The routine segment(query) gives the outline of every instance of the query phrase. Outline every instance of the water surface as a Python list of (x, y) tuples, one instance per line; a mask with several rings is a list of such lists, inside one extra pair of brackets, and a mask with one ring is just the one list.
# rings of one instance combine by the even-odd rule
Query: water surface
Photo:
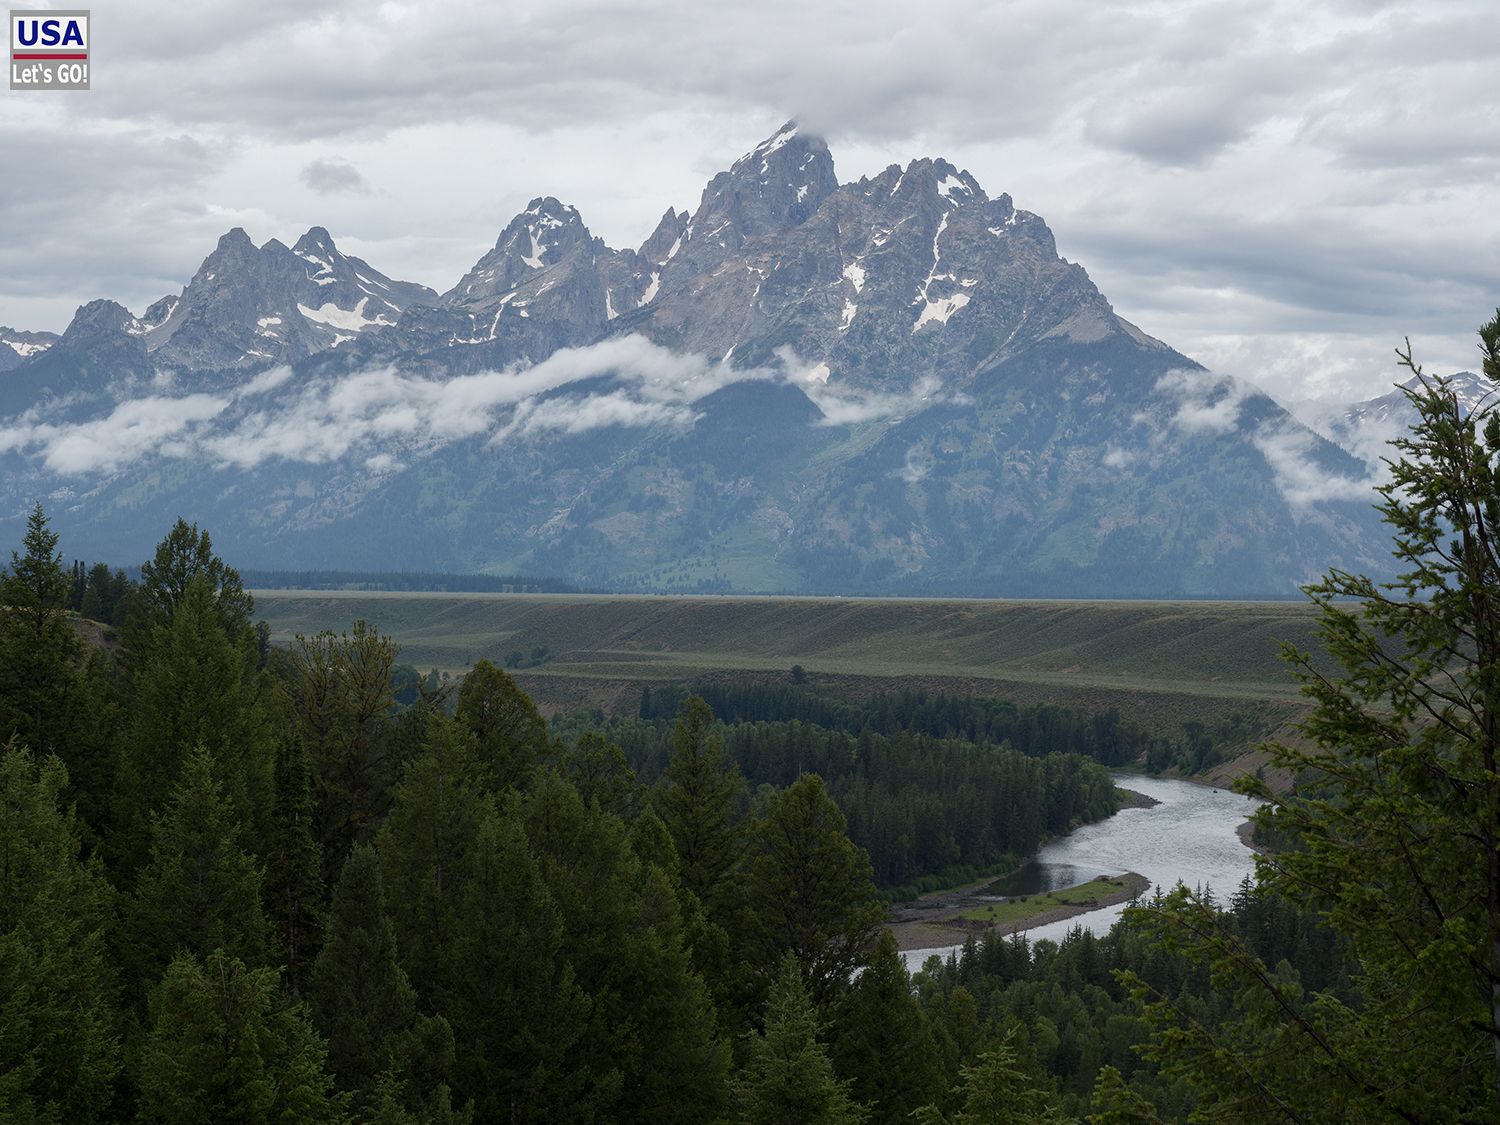
[[(994, 886), (995, 894), (1034, 894), (1078, 885), (1099, 876), (1136, 871), (1167, 891), (1180, 881), (1193, 888), (1210, 886), (1221, 899), (1227, 898), (1245, 877), (1253, 873), (1253, 854), (1235, 832), (1257, 806), (1257, 802), (1226, 790), (1183, 781), (1119, 773), (1114, 775), (1115, 784), (1153, 797), (1161, 803), (1148, 809), (1126, 808), (1107, 820), (1086, 826), (1045, 846), (1031, 862)], [(1025, 930), (1027, 938), (1060, 940), (1071, 930), (1080, 926), (1102, 936), (1120, 918), (1126, 903)], [(914, 969), (933, 954), (945, 956), (961, 946), (906, 951), (907, 964)]]

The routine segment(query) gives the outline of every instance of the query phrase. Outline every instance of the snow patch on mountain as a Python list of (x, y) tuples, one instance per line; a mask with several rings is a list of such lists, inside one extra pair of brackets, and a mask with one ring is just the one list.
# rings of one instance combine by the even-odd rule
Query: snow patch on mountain
[(928, 299), (911, 331), (913, 335), (928, 323), (946, 324), (949, 318), (955, 313), (966, 307), (971, 301), (968, 293), (957, 293), (949, 297), (937, 299)]
[(331, 304), (325, 304), (316, 310), (302, 304), (297, 305), (298, 310), (306, 319), (332, 328), (360, 332), (374, 326), (387, 326), (395, 322), (381, 316), (367, 317), (364, 312), (370, 298), (366, 297), (361, 299), (353, 310), (345, 310)]

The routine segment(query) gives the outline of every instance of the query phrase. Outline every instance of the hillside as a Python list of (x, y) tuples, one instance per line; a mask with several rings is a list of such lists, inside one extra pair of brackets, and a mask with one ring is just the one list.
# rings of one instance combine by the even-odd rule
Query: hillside
[(1311, 645), (1314, 615), (1304, 603), (991, 601), (969, 600), (357, 593), (256, 591), (256, 612), (279, 642), (324, 629), (343, 630), (363, 618), (395, 638), (407, 663), (459, 672), (481, 658), (502, 663), (509, 654), (545, 647), (551, 655), (543, 665), (518, 672), (518, 679), (551, 709), (582, 704), (632, 708), (643, 684), (687, 681), (730, 671), (783, 678), (799, 663), (813, 682), (833, 683), (850, 692), (911, 684), (960, 693), (1118, 709), (1147, 722), (1249, 710), (1284, 716), (1297, 705), (1295, 688), (1276, 655), (1278, 640)]

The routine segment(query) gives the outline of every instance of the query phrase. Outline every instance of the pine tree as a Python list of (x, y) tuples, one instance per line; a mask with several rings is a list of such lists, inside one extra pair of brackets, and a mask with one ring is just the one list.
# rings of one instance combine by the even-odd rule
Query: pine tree
[(366, 1125), (470, 1125), (473, 1119), (472, 1106), (456, 1108), (446, 1087), (441, 1087), (430, 1103), (415, 1110), (409, 1108), (406, 1085), (393, 1068), (383, 1073), (378, 1080), (370, 1107), (363, 1119)]
[(462, 926), (462, 890), (474, 874), (474, 858), (483, 825), (495, 815), (493, 796), (480, 781), (481, 770), (471, 736), (449, 724), (438, 724), (431, 747), (409, 766), (397, 790), (392, 809), (377, 838), (388, 904), (399, 942), (401, 962), (418, 994), (428, 1004), (434, 1003), (449, 969), (445, 953)]
[(215, 778), (247, 833), (247, 846), (259, 847), (268, 836), (273, 784), (274, 739), (267, 683), (258, 666), (249, 630), (226, 632), (206, 577), (195, 574), (175, 601), (173, 617), (151, 628), (149, 638), (137, 651), (130, 725), (121, 751), (115, 857), (122, 871), (133, 871), (142, 859), (151, 814), (163, 807), (190, 748), (201, 746), (207, 751)]
[(485, 660), (477, 662), (465, 677), (459, 689), (455, 719), (475, 736), (481, 760), (488, 769), (490, 784), (498, 791), (526, 786), (536, 767), (548, 753), (549, 747), (545, 722), (531, 700), (507, 673)]
[(80, 614), (85, 618), (107, 624), (112, 623), (112, 611), (110, 582), (111, 578), (108, 566), (101, 562), (90, 568), (87, 575), (84, 593), (80, 606)]
[(693, 695), (684, 703), (674, 726), (672, 751), (653, 801), (671, 835), (679, 858), (682, 883), (703, 903), (711, 918), (728, 909), (728, 881), (741, 856), (742, 838), (735, 820), (735, 807), (744, 790), (743, 780), (729, 762), (711, 710), (701, 698)]
[(754, 824), (746, 871), (744, 941), (753, 963), (769, 976), (785, 954), (793, 955), (801, 967), (810, 995), (821, 1010), (828, 1012), (874, 944), (876, 931), (886, 914), (883, 904), (870, 901), (874, 892), (868, 855), (847, 838), (844, 818), (817, 775), (808, 774), (768, 801), (765, 816)]
[(458, 1097), (473, 1100), (478, 1119), (543, 1123), (587, 1097), (586, 1076), (574, 1065), (570, 1054), (586, 1028), (589, 1006), (562, 954), (563, 928), (517, 815), (500, 815), (467, 730), (450, 729), (408, 770), (378, 842), (401, 959), (421, 1002), (449, 1021), (456, 1041), (454, 1087)]
[(127, 635), (127, 649), (131, 634), (170, 623), (191, 582), (199, 578), (207, 585), (215, 611), (226, 634), (235, 639), (250, 628), (254, 600), (244, 590), (239, 574), (214, 554), (209, 533), (179, 518), (155, 550), (152, 559), (142, 564), (140, 586), (133, 605), (137, 615)]
[(61, 804), (68, 777), (58, 758), (38, 759), (12, 742), (0, 750), (0, 1121), (90, 1122), (107, 1120), (120, 1061), (116, 977), (108, 945), (114, 918), (114, 896), (97, 861), (80, 859), (80, 829)]
[(847, 1084), (838, 1079), (819, 1039), (820, 1028), (815, 1010), (802, 983), (802, 973), (794, 957), (784, 958), (769, 994), (763, 1032), (750, 1038), (747, 1064), (735, 1082), (734, 1100), (740, 1125), (857, 1125), (867, 1119), (864, 1110), (851, 1099)]
[(693, 970), (707, 985), (722, 1035), (731, 1040), (746, 1029), (750, 1013), (748, 1007), (755, 993), (748, 967), (734, 955), (728, 932), (708, 917), (700, 901), (683, 883), (680, 876), (681, 864), (669, 831), (651, 806), (647, 805), (631, 827), (630, 846), (646, 867), (654, 867), (673, 890), (681, 920), (681, 930)]
[(576, 746), (564, 755), (563, 767), (586, 804), (596, 804), (602, 809), (628, 818), (639, 805), (641, 786), (626, 760), (623, 750), (598, 730), (589, 729), (579, 736)]
[(276, 972), (272, 969), (252, 969), (218, 949), (203, 962), (186, 951), (173, 959), (151, 999), (151, 1027), (141, 1051), (138, 1078), (141, 1118), (178, 1125), (211, 1125), (273, 1121), (310, 1125), (346, 1121), (344, 1098), (336, 1093), (324, 1065), (325, 1047), (300, 1007), (277, 1004)]
[[(1319, 640), (1337, 671), (1296, 650), (1285, 651), (1311, 707), (1297, 744), (1270, 744), (1268, 765), (1299, 778), (1297, 792), (1279, 795), (1251, 776), (1242, 787), (1267, 802), (1258, 823), (1294, 845), (1257, 862), (1263, 888), (1317, 914), (1348, 938), (1357, 963), (1358, 1005), (1326, 993), (1310, 997), (1289, 967), (1270, 967), (1227, 930), (1209, 904), (1183, 890), (1137, 916), (1165, 947), (1208, 965), (1217, 987), (1233, 995), (1239, 1016), (1208, 1036), (1195, 1018), (1136, 979), (1133, 986), (1157, 1026), (1155, 1057), (1205, 1090), (1218, 1115), (1242, 1121), (1325, 1120), (1489, 1121), (1500, 1117), (1500, 546), (1500, 413), (1492, 404), (1468, 413), (1445, 381), (1423, 375), (1408, 346), (1400, 358), (1417, 378), (1406, 392), (1419, 420), (1395, 448), (1379, 509), (1392, 529), (1399, 574), (1386, 584), (1336, 569), (1305, 590), (1319, 610)], [(1486, 377), (1500, 378), (1499, 311), (1480, 332)]]
[(309, 1001), (314, 1020), (329, 1042), (329, 1065), (343, 1089), (353, 1092), (358, 1106), (371, 1106), (394, 1093), (388, 1082), (384, 1095), (378, 1090), (387, 1075), (399, 1086), (402, 1103), (420, 1103), (436, 1084), (429, 1079), (448, 1069), (454, 1050), (452, 1031), (443, 1019), (418, 1015), (416, 995), (398, 961), (394, 926), (388, 917), (379, 857), (371, 845), (355, 845), (334, 892), (327, 938), (310, 976)]
[[(942, 1077), (939, 1072), (937, 1054), (922, 1011), (913, 993), (909, 974), (891, 931), (883, 929), (869, 965), (859, 976), (838, 1011), (831, 1056), (839, 1075), (851, 1083), (851, 1096), (869, 1107), (873, 1123), (907, 1122), (915, 1109), (936, 1100), (942, 1094)], [(891, 1065), (894, 1059), (902, 1060), (901, 1065)]]
[(274, 780), (275, 800), (267, 854), (264, 886), (268, 917), (272, 926), (279, 957), (285, 968), (285, 984), (294, 996), (301, 995), (305, 979), (317, 953), (323, 922), (323, 885), (319, 876), (320, 853), (313, 835), (309, 770), (305, 752), (295, 732), (288, 732), (278, 746)]
[(70, 581), (57, 549), (58, 535), (50, 530), (43, 509), (38, 502), (28, 519), (22, 552), (12, 552), (10, 568), (0, 580), (0, 740), (13, 733), (38, 754), (56, 753), (66, 761), (72, 746), (73, 708), (77, 706), (78, 668), (82, 648), (67, 611)]
[(950, 1115), (944, 1115), (934, 1106), (926, 1106), (916, 1112), (913, 1118), (921, 1125), (1064, 1125), (1070, 1120), (1062, 1111), (1054, 1092), (1046, 1088), (1039, 1075), (1030, 1072), (1019, 1064), (1011, 1031), (980, 1055), (975, 1065), (962, 1067), (958, 1096), (962, 1107)]
[(1162, 1118), (1148, 1100), (1130, 1088), (1118, 1070), (1106, 1064), (1098, 1073), (1091, 1098), (1093, 1110), (1086, 1119), (1089, 1125), (1161, 1125)]
[(661, 869), (642, 863), (629, 843), (625, 826), (617, 817), (594, 806), (586, 807), (577, 791), (554, 771), (539, 775), (525, 801), (527, 833), (563, 925), (563, 955), (575, 968), (578, 985), (593, 1001), (589, 1029), (572, 1054), (591, 1069), (601, 1094), (611, 1074), (618, 1075), (619, 1092), (607, 1109), (612, 1120), (687, 1124), (715, 1118), (721, 1103), (728, 1056), (716, 1033), (715, 1013), (703, 982), (693, 971), (685, 945), (674, 883)]
[(180, 782), (169, 806), (153, 820), (150, 862), (141, 873), (128, 921), (133, 957), (142, 982), (155, 981), (175, 954), (186, 951), (202, 958), (219, 948), (231, 957), (257, 967), (266, 963), (267, 929), (261, 903), (261, 871), (240, 844), (240, 834), (230, 806), (215, 779), (212, 759), (200, 746), (188, 753)]
[(288, 688), (294, 718), (311, 764), (317, 841), (322, 851), (322, 869), (326, 882), (337, 876), (353, 843), (374, 824), (385, 808), (394, 765), (385, 758), (391, 742), (388, 724), (393, 707), (392, 672), (398, 653), (397, 645), (361, 620), (356, 622), (352, 634), (321, 633), (311, 638), (298, 636), (291, 653), (291, 674)]

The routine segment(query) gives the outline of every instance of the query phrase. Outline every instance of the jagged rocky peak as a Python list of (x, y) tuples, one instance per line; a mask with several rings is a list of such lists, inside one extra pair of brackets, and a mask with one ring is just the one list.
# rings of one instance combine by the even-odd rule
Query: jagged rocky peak
[[(1439, 378), (1425, 376), (1427, 387), (1437, 387), (1441, 381), (1444, 390), (1456, 397), (1460, 410), (1466, 415), (1478, 409), (1494, 406), (1500, 401), (1500, 386), (1486, 377), (1471, 371), (1464, 370)], [(1414, 375), (1405, 381), (1404, 386), (1413, 389), (1419, 389), (1425, 378)]]
[(690, 218), (687, 211), (679, 212), (669, 207), (662, 217), (656, 229), (641, 246), (638, 252), (640, 259), (647, 264), (658, 267), (665, 265), (677, 253)]
[(337, 253), (337, 249), (331, 236), (325, 227), (313, 226), (308, 229), (292, 248), (294, 253), (303, 254), (311, 254), (332, 255)]
[(243, 229), (237, 227), (223, 235), (179, 297), (164, 297), (147, 309), (132, 331), (145, 336), (148, 349), (164, 366), (182, 370), (225, 371), (291, 360), (350, 341), (370, 328), (391, 326), (408, 304), (436, 301), (436, 294), (422, 285), (392, 280), (360, 259), (341, 253), (326, 228), (314, 225), (290, 247), (274, 237), (257, 248)]
[(791, 121), (709, 182), (683, 236), (683, 252), (691, 259), (712, 259), (734, 251), (752, 239), (803, 225), (838, 187), (831, 154), (822, 138), (802, 130), (796, 121)]
[(254, 259), (260, 252), (243, 227), (234, 227), (219, 238), (214, 250), (206, 257), (192, 280), (196, 282), (214, 280), (222, 269)]
[(513, 218), (497, 240), (495, 251), (519, 260), (527, 269), (536, 270), (557, 264), (568, 250), (591, 237), (576, 208), (549, 196), (532, 199), (526, 210)]
[(1011, 205), (1010, 197), (1003, 194), (992, 202), (971, 172), (959, 169), (943, 158), (924, 158), (911, 161), (905, 168), (893, 163), (873, 179), (863, 178), (853, 188), (872, 202), (891, 200), (946, 210), (962, 207), (972, 203), (987, 204), (1003, 201), (1007, 210)]
[(447, 302), (467, 305), (484, 302), (511, 292), (543, 271), (559, 265), (579, 251), (593, 253), (604, 248), (591, 235), (576, 208), (549, 196), (536, 198), (503, 229), (493, 249), (486, 253), (444, 298)]
[(81, 306), (77, 311), (59, 341), (62, 346), (67, 347), (102, 336), (120, 334), (135, 334), (138, 322), (127, 309), (112, 300), (98, 299)]
[(181, 295), (166, 295), (149, 305), (138, 319), (143, 331), (149, 332), (165, 323), (181, 303)]
[(896, 196), (926, 200), (934, 197), (944, 209), (960, 207), (970, 203), (985, 203), (988, 198), (976, 179), (966, 170), (960, 170), (943, 158), (922, 158), (909, 163), (893, 192)]

